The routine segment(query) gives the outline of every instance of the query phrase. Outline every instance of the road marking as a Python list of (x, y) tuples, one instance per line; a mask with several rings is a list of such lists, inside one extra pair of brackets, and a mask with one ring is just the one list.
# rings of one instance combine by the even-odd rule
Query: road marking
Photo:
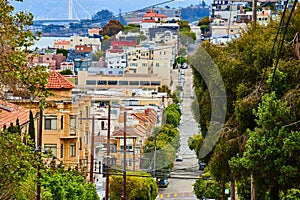
[(188, 198), (189, 200), (189, 197), (193, 197), (193, 192), (183, 192), (181, 193), (169, 193), (159, 194), (159, 199), (157, 200), (162, 199), (166, 199), (181, 198)]

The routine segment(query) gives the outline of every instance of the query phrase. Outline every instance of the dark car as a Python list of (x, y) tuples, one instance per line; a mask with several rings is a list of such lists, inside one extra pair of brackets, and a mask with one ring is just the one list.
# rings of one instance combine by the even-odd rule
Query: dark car
[(206, 166), (206, 164), (202, 162), (199, 162), (199, 170), (204, 170)]
[(178, 156), (175, 161), (178, 162), (182, 162), (183, 161), (183, 157), (182, 156)]
[(158, 187), (161, 188), (167, 188), (169, 184), (169, 183), (168, 179), (164, 178), (162, 178), (158, 180), (157, 183)]

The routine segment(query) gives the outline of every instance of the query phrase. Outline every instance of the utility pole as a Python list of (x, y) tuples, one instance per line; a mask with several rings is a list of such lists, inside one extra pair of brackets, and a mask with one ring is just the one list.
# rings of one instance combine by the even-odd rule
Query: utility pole
[(37, 156), (38, 160), (37, 173), (37, 200), (40, 200), (41, 198), (41, 170), (40, 172), (41, 165), (40, 167), (42, 148), (42, 134), (43, 116), (43, 112), (42, 108), (40, 108), (39, 119), (39, 125), (37, 139)]
[(109, 173), (110, 165), (110, 161), (108, 160), (110, 155), (110, 124), (111, 118), (110, 120), (111, 111), (111, 107), (112, 106), (108, 105), (108, 121), (107, 142), (107, 157), (106, 166), (107, 164), (106, 169), (106, 185), (105, 200), (109, 200)]
[(126, 148), (127, 150), (126, 141), (127, 137), (126, 136), (126, 119), (127, 121), (126, 117), (127, 113), (125, 110), (124, 115), (124, 162), (123, 177), (123, 185), (122, 200), (126, 200)]
[(257, 0), (253, 0), (252, 3), (252, 15), (253, 27), (255, 28), (256, 27), (257, 17)]
[(154, 169), (153, 176), (156, 180), (156, 134), (155, 132), (154, 146), (154, 153), (153, 160), (154, 158), (153, 163), (154, 166), (153, 167)]
[(92, 128), (91, 143), (91, 148), (90, 152), (91, 150), (90, 165), (90, 182), (93, 183), (94, 183), (94, 172), (93, 174), (94, 170), (94, 142), (95, 126), (95, 116), (93, 116), (92, 119)]

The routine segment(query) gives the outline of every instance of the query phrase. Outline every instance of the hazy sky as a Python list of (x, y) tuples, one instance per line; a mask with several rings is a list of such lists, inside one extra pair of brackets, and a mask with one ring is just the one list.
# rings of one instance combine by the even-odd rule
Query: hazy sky
[[(79, 18), (84, 15), (88, 16), (88, 12), (91, 16), (92, 15), (101, 10), (106, 9), (118, 14), (120, 8), (122, 13), (136, 10), (144, 8), (150, 6), (169, 1), (167, 0), (73, 0), (73, 4), (75, 9), (73, 9), (73, 15), (81, 15)], [(25, 0), (22, 2), (15, 2), (11, 1), (18, 11), (21, 10), (25, 10), (34, 14), (35, 17), (40, 19), (53, 18), (67, 18), (68, 14), (68, 4), (69, 0), (44, 0), (40, 1), (34, 0)], [(186, 7), (191, 5), (195, 5), (199, 4), (199, 0), (176, 0), (169, 3), (162, 4), (161, 7), (168, 6), (177, 8), (180, 7)], [(206, 3), (209, 4), (212, 0), (207, 0)]]

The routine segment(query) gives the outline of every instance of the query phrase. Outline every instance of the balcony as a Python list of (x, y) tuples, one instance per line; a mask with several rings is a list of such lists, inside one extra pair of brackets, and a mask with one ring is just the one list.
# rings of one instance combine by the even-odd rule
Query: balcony
[(65, 132), (62, 136), (61, 134), (60, 139), (78, 139), (79, 137), (79, 135), (76, 131), (72, 130), (68, 132)]

